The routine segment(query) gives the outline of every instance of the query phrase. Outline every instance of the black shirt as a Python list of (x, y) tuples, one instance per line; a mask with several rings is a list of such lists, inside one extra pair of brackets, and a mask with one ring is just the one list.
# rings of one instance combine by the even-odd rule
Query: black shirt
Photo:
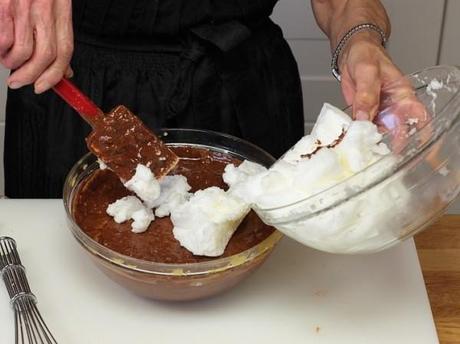
[(220, 23), (234, 19), (241, 20), (249, 20), (253, 18), (268, 17), (272, 12), (277, 0), (73, 0), (73, 18), (75, 31), (93, 35), (126, 36), (175, 35), (185, 29), (205, 23)]

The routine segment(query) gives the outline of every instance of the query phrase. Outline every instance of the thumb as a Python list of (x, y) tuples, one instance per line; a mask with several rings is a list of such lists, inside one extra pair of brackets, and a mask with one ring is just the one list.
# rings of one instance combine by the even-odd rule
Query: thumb
[(380, 72), (378, 67), (374, 65), (358, 65), (355, 71), (355, 78), (356, 92), (353, 101), (353, 118), (360, 120), (373, 120), (377, 113), (379, 105), (381, 84), (380, 79)]

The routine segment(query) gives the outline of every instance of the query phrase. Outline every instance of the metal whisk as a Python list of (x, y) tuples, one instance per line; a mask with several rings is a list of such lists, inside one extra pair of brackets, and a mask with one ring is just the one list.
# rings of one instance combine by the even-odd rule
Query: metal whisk
[(15, 313), (15, 343), (42, 344), (57, 344), (57, 343), (44, 321), (36, 305), (37, 301), (35, 296), (31, 291), (25, 272), (25, 268), (22, 264), (16, 248), (16, 244), (15, 240), (9, 237), (0, 237), (0, 272), (10, 297), (10, 301)]

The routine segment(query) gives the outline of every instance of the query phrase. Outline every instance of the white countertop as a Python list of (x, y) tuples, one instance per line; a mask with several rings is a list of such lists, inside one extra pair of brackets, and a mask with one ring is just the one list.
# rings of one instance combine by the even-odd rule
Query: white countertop
[[(306, 248), (285, 237), (268, 261), (257, 272), (231, 291), (209, 300), (186, 303), (170, 303), (150, 301), (136, 296), (114, 283), (97, 270), (73, 238), (66, 226), (64, 209), (60, 200), (0, 200), (0, 235), (9, 235), (15, 238), (33, 290), (38, 298), (40, 311), (60, 343), (110, 344), (123, 343), (155, 343), (164, 344), (185, 342), (189, 344), (224, 343), (301, 343), (432, 344), (438, 342), (429, 304), (413, 241), (408, 241), (392, 249), (371, 256), (344, 256), (327, 254)], [(5, 288), (0, 287), (0, 343), (14, 343), (13, 315)]]

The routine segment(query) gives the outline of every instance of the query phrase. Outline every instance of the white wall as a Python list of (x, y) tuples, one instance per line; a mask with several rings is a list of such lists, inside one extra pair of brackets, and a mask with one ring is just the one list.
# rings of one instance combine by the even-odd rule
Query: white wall
[[(460, 64), (460, 23), (456, 18), (455, 13), (460, 13), (460, 1), (456, 0), (383, 0), (391, 18), (393, 30), (388, 48), (395, 62), (406, 72), (412, 72), (427, 66), (439, 64), (438, 55), (441, 63)], [(309, 0), (280, 0), (274, 12), (273, 19), (281, 25), (298, 61), (303, 89), (305, 109), (305, 128), (309, 130), (323, 102), (327, 101), (344, 107), (344, 105), (338, 85), (330, 73), (330, 57), (329, 44), (325, 36), (317, 27), (312, 13)], [(0, 66), (0, 151), (3, 152), (4, 118), (4, 103), (6, 94), (4, 84), (7, 74)], [(3, 158), (0, 164), (0, 196), (3, 192)], [(443, 23), (444, 5), (446, 8), (445, 23)]]

